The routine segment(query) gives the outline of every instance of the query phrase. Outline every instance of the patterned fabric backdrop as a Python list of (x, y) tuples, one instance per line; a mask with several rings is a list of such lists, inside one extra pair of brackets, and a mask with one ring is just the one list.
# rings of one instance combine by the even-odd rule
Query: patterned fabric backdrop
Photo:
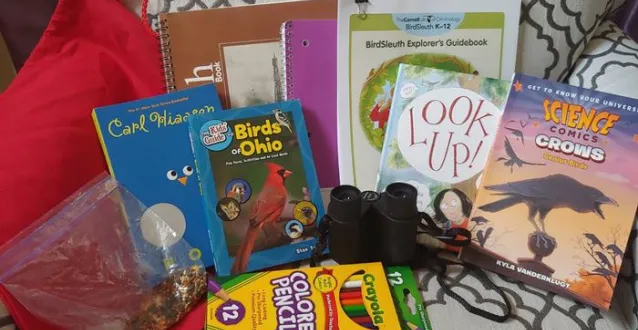
[(588, 46), (576, 64), (571, 75), (568, 80), (570, 84), (631, 97), (637, 97), (638, 77), (638, 44), (622, 32), (620, 28), (610, 21), (605, 21), (597, 30)]
[(0, 330), (15, 330), (16, 328), (13, 323), (13, 321), (4, 305), (0, 302)]
[(517, 64), (517, 71), (527, 74), (547, 79), (562, 81), (566, 79), (573, 66), (592, 38), (594, 33), (604, 18), (611, 14), (623, 4), (625, 0), (523, 0), (520, 28)]
[[(148, 0), (148, 4), (147, 15), (149, 23), (155, 31), (157, 28), (158, 17), (159, 13), (185, 11), (206, 9), (226, 7), (242, 6), (267, 3), (291, 1), (296, 1), (294, 0)], [(137, 2), (134, 0), (124, 0), (133, 3)]]

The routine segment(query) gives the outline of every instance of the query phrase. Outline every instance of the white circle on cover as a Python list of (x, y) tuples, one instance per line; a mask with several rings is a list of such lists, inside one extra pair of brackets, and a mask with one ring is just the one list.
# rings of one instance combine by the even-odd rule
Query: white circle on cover
[(158, 203), (148, 208), (141, 217), (140, 224), (142, 234), (145, 240), (151, 244), (158, 247), (169, 247), (175, 244), (182, 239), (185, 232), (186, 224), (185, 217), (183, 213), (179, 208), (172, 204), (166, 203)]
[(462, 88), (443, 88), (426, 92), (408, 103), (402, 110), (396, 130), (396, 139), (400, 152), (410, 165), (425, 176), (445, 183), (456, 184), (471, 178), (482, 171), (495, 138), (501, 112), (493, 103), (474, 91)]

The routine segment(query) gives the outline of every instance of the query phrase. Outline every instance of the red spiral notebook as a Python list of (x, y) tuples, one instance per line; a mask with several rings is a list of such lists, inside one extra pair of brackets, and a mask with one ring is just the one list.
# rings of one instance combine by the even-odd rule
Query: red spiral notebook
[(307, 124), (319, 182), (320, 188), (331, 188), (339, 185), (338, 157), (337, 144), (337, 115), (336, 110), (337, 74), (337, 22), (333, 19), (300, 19), (287, 21), (282, 26), (282, 43), (284, 48), (285, 86), (285, 95), (288, 100), (299, 99), (302, 105)]

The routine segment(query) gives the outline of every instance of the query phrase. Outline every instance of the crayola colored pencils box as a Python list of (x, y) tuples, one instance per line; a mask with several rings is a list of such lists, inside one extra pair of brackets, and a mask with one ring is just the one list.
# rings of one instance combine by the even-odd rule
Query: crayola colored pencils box
[(234, 276), (215, 278), (219, 286), (209, 283), (207, 306), (207, 330), (230, 329), (277, 329), (281, 330), (346, 329), (401, 329), (383, 267), (380, 262), (363, 264), (333, 266), (251, 273)]

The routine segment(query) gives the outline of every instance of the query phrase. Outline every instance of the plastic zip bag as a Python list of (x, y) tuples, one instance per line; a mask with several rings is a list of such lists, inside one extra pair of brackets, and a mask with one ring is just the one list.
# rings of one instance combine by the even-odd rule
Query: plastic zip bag
[(206, 272), (200, 260), (194, 261), (187, 256), (192, 247), (177, 235), (165, 221), (149, 210), (127, 190), (104, 173), (97, 177), (29, 227), (0, 249), (0, 283), (23, 305), (36, 316), (64, 329), (166, 329), (181, 319), (199, 300), (206, 293)]

